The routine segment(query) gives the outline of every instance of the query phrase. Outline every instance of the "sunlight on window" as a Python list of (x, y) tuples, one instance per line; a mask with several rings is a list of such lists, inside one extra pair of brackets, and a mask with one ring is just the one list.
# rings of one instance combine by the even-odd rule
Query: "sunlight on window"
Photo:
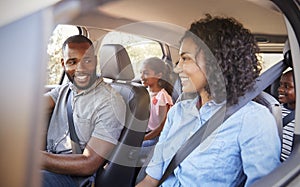
[(152, 57), (157, 57), (162, 58), (163, 56), (161, 47), (159, 43), (145, 38), (140, 37), (130, 34), (118, 32), (113, 31), (106, 34), (102, 41), (101, 45), (106, 44), (121, 44), (126, 50), (128, 54), (132, 64), (135, 75), (135, 77), (139, 77), (140, 71), (140, 67), (141, 61), (147, 58)]
[(79, 30), (76, 26), (66, 25), (58, 25), (54, 30), (51, 37), (50, 37), (48, 45), (47, 52), (49, 56), (49, 60), (47, 69), (48, 75), (47, 81), (47, 85), (50, 85), (59, 84), (61, 78), (62, 72), (61, 62), (62, 54), (61, 50), (63, 42), (70, 36), (74, 35), (79, 34)]
[(283, 59), (283, 57), (282, 53), (260, 53), (259, 55), (262, 60), (263, 64), (262, 71), (261, 73), (268, 69), (269, 68)]

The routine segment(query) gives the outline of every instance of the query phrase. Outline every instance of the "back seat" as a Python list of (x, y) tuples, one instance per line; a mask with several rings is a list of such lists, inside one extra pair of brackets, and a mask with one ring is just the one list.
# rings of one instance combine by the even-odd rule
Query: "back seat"
[(96, 174), (95, 185), (98, 186), (120, 186), (129, 187), (134, 186), (136, 173), (136, 170), (139, 169), (138, 164), (140, 149), (148, 123), (148, 121), (150, 114), (150, 100), (149, 95), (145, 87), (140, 84), (131, 81), (134, 77), (133, 69), (129, 58), (127, 52), (124, 47), (118, 44), (104, 44), (100, 50), (100, 67), (103, 78), (109, 79), (110, 85), (121, 94), (126, 104), (126, 121), (118, 143), (114, 149), (104, 170), (101, 166)]

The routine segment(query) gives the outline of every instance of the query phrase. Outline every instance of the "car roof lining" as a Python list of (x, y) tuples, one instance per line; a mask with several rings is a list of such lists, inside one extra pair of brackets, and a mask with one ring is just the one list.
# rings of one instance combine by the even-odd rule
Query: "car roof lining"
[[(205, 13), (211, 13), (212, 15), (229, 16), (233, 17), (239, 21), (255, 35), (259, 42), (262, 52), (281, 52), (284, 43), (287, 38), (287, 33), (284, 18), (278, 8), (270, 1), (248, 0), (228, 0), (231, 2), (227, 2), (212, 0), (202, 0), (188, 1), (194, 6), (186, 6), (193, 9), (188, 11), (184, 11), (180, 0), (170, 0), (160, 1), (156, 3), (152, 1), (142, 0), (137, 1), (131, 0), (123, 0), (105, 1), (88, 3), (82, 0), (80, 5), (72, 4), (73, 8), (73, 15), (68, 18), (63, 17), (64, 14), (57, 14), (57, 21), (73, 25), (82, 26), (88, 28), (100, 28), (106, 30), (117, 30), (134, 34), (162, 42), (174, 47), (178, 47), (178, 39), (187, 28), (190, 23), (204, 16)], [(76, 13), (77, 8), (82, 5), (86, 6)], [(184, 16), (173, 16), (179, 13), (184, 12)], [(167, 13), (164, 8), (169, 6)], [(136, 14), (143, 15), (136, 18)], [(69, 2), (64, 2), (60, 4), (65, 3), (69, 5)], [(67, 8), (59, 8), (64, 10)], [(161, 33), (169, 33), (165, 35)], [(232, 4), (237, 5), (232, 7)]]

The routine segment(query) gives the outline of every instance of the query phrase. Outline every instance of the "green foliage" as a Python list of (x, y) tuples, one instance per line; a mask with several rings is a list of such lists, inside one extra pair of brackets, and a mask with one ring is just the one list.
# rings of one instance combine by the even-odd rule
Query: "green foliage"
[[(120, 44), (124, 46), (127, 51), (129, 56), (131, 60), (135, 75), (136, 78), (139, 78), (140, 72), (140, 65), (142, 61), (147, 58), (156, 56), (160, 58), (163, 56), (161, 47), (159, 43), (154, 41), (139, 37), (129, 34), (118, 32), (110, 32), (106, 34), (101, 43), (101, 45), (109, 43), (112, 44)], [(73, 35), (78, 34), (78, 30), (76, 26), (62, 25), (58, 25), (53, 32), (53, 33), (49, 40), (47, 52), (49, 56), (48, 69), (47, 67), (48, 77), (47, 85), (59, 84), (63, 70), (61, 66), (62, 51), (61, 50), (63, 42), (70, 36)]]
[(47, 80), (47, 84), (50, 85), (58, 84), (60, 81), (63, 70), (61, 66), (62, 51), (61, 48), (63, 43), (69, 36), (73, 35), (78, 34), (78, 30), (77, 27), (68, 25), (58, 25), (54, 30), (49, 40), (47, 52), (49, 56), (49, 60), (47, 69), (48, 75)]

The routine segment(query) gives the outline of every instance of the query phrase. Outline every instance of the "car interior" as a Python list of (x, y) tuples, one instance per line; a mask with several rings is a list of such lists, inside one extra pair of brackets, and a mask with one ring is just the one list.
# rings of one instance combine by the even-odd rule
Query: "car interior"
[[(58, 26), (66, 27), (72, 26), (72, 33), (60, 33), (62, 40), (75, 32), (86, 36), (92, 40), (94, 44), (99, 63), (99, 72), (106, 82), (121, 94), (126, 104), (126, 122), (118, 143), (105, 164), (99, 168), (96, 174), (95, 186), (134, 186), (139, 172), (143, 163), (138, 154), (145, 134), (150, 113), (150, 99), (147, 89), (140, 83), (139, 70), (140, 62), (144, 59), (151, 56), (157, 56), (165, 61), (173, 69), (178, 61), (179, 40), (192, 22), (202, 17), (207, 13), (214, 15), (234, 17), (253, 33), (258, 43), (260, 50), (259, 58), (264, 62), (262, 74), (273, 71), (274, 76), (270, 77), (258, 78), (258, 82), (263, 82), (266, 88), (253, 100), (266, 106), (271, 112), (276, 120), (279, 136), (282, 137), (282, 124), (281, 109), (277, 92), (280, 76), (286, 69), (294, 68), (295, 89), (300, 90), (300, 0), (229, 0), (225, 1), (209, 0), (189, 0), (184, 2), (179, 0), (150, 1), (144, 0), (51, 0), (43, 2), (36, 0), (26, 4), (20, 2), (20, 6), (8, 1), (0, 2), (1, 8), (0, 33), (5, 45), (2, 49), (2, 53), (1, 84), (3, 88), (1, 100), (2, 105), (1, 116), (0, 139), (4, 144), (0, 162), (1, 179), (0, 186), (40, 186), (39, 163), (39, 151), (43, 142), (43, 128), (38, 124), (43, 124), (46, 120), (43, 116), (43, 102), (42, 95), (47, 91), (67, 81), (67, 76), (61, 71), (57, 53), (49, 55), (50, 49), (56, 52), (60, 49), (52, 49), (50, 43), (54, 43), (61, 47), (61, 41), (53, 37)], [(294, 148), (290, 157), (271, 173), (256, 182), (253, 186), (298, 186), (300, 182), (300, 116), (295, 114)], [(181, 94), (181, 85), (177, 75), (172, 72), (172, 83), (175, 89), (172, 96), (174, 103), (179, 101), (187, 96)], [(296, 108), (300, 108), (300, 100), (296, 99)], [(289, 41), (289, 50), (286, 50), (286, 41)], [(51, 78), (56, 79), (53, 84), (48, 82)], [(9, 143), (12, 139), (13, 134), (13, 146)], [(19, 7), (25, 7), (21, 11)]]
[(139, 159), (139, 153), (140, 149), (148, 123), (148, 119), (150, 114), (150, 110), (149, 106), (150, 100), (149, 95), (145, 87), (141, 85), (131, 81), (134, 77), (134, 76), (130, 60), (126, 51), (121, 45), (109, 44), (111, 45), (103, 45), (100, 53), (102, 65), (101, 69), (103, 77), (111, 80), (111, 86), (121, 94), (126, 104), (126, 119), (125, 126), (119, 139), (119, 143), (114, 149), (108, 163), (104, 164), (105, 167), (100, 167), (96, 175), (95, 185), (114, 186), (133, 186), (135, 183), (135, 178), (137, 171)]

